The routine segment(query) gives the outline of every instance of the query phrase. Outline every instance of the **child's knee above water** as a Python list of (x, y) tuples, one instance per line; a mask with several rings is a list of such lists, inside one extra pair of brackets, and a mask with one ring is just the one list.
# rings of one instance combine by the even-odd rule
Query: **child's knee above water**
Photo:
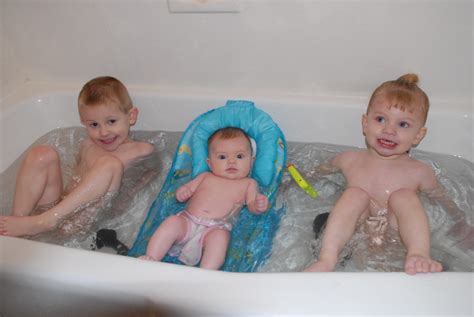
[(216, 132), (209, 138), (208, 145), (209, 153), (207, 161), (210, 171), (202, 173), (192, 180), (178, 188), (176, 192), (176, 199), (181, 202), (187, 202), (186, 208), (176, 216), (171, 216), (174, 220), (178, 219), (182, 221), (164, 221), (150, 239), (144, 259), (160, 260), (168, 253), (179, 258), (182, 262), (188, 265), (195, 265), (201, 262), (201, 267), (212, 269), (219, 269), (223, 264), (233, 223), (232, 219), (237, 216), (243, 205), (247, 205), (249, 211), (258, 214), (265, 212), (268, 208), (268, 201), (267, 197), (259, 193), (257, 182), (249, 177), (253, 160), (251, 144), (248, 137), (242, 130), (235, 128), (224, 128)]
[[(153, 150), (153, 145), (145, 142), (135, 141), (129, 137), (130, 127), (136, 123), (138, 115), (138, 110), (133, 104), (126, 88), (120, 81), (112, 77), (98, 77), (87, 82), (83, 87), (78, 98), (78, 109), (81, 122), (86, 128), (88, 137), (81, 144), (74, 179), (79, 180), (64, 190), (60, 166), (59, 157), (53, 148), (42, 146), (33, 149), (27, 156), (22, 165), (18, 174), (12, 213), (12, 216), (0, 217), (0, 234), (15, 236), (33, 235), (56, 228), (63, 220), (89, 203), (103, 197), (108, 193), (113, 193), (118, 191), (124, 170), (139, 159), (149, 155)], [(39, 206), (59, 202), (50, 209), (38, 215), (33, 215), (33, 211)], [(45, 160), (45, 157), (57, 158)]]
[[(388, 211), (386, 217), (393, 218), (392, 225), (398, 227), (403, 241), (407, 249), (406, 272), (412, 274), (419, 272), (441, 272), (441, 264), (430, 258), (430, 231), (425, 211), (416, 193), (420, 191), (430, 191), (440, 186), (431, 167), (410, 157), (409, 150), (421, 142), (427, 131), (425, 124), (429, 107), (428, 96), (417, 86), (418, 78), (415, 74), (407, 74), (396, 80), (383, 83), (373, 93), (366, 112), (362, 117), (362, 129), (367, 146), (366, 150), (345, 152), (335, 157), (330, 163), (342, 172), (346, 179), (348, 188), (337, 202), (330, 214), (322, 239), (322, 245), (319, 260), (305, 270), (310, 271), (325, 271), (334, 269), (341, 250), (353, 234), (358, 220), (364, 215), (375, 217), (382, 216), (374, 212), (373, 203)], [(351, 188), (357, 188), (364, 192), (371, 199), (366, 199), (361, 195), (355, 195)]]

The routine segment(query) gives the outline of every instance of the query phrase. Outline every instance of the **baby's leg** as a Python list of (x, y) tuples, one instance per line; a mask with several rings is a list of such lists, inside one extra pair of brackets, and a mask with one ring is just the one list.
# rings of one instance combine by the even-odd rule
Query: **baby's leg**
[(165, 219), (164, 221), (153, 234), (147, 246), (146, 255), (140, 257), (141, 259), (150, 260), (161, 261), (168, 252), (174, 243), (183, 239), (187, 231), (187, 220), (180, 216), (174, 215)]
[(205, 269), (218, 270), (224, 263), (227, 249), (230, 238), (230, 234), (229, 231), (222, 229), (215, 229), (206, 234), (203, 243), (203, 254), (201, 260), (200, 267)]
[(362, 189), (354, 187), (349, 187), (343, 193), (330, 213), (322, 239), (322, 245), (318, 261), (317, 261), (304, 270), (307, 272), (318, 271), (332, 271), (336, 266), (340, 253), (353, 234), (358, 220), (368, 209), (370, 199), (367, 193)]
[(58, 153), (50, 146), (41, 145), (34, 148), (28, 152), (23, 162), (17, 175), (15, 191), (12, 211), (12, 215), (17, 216), (28, 216), (34, 209), (38, 205), (44, 205), (52, 203), (59, 199), (62, 191), (63, 185), (60, 167), (60, 161)]
[(405, 263), (405, 271), (409, 274), (415, 274), (418, 272), (439, 272), (443, 269), (440, 263), (431, 259), (430, 254), (430, 230), (427, 216), (420, 200), (416, 192), (412, 190), (405, 189), (401, 189), (391, 194), (388, 201), (389, 209), (395, 216), (398, 223), (398, 228), (401, 237), (407, 249), (407, 255)]
[(32, 235), (51, 230), (57, 227), (59, 221), (72, 213), (85, 204), (101, 197), (108, 192), (118, 191), (123, 173), (123, 166), (120, 160), (113, 156), (105, 156), (98, 159), (94, 166), (84, 174), (82, 179), (76, 187), (56, 206), (37, 216), (21, 217), (12, 216), (10, 217), (0, 217), (0, 234), (14, 236)]

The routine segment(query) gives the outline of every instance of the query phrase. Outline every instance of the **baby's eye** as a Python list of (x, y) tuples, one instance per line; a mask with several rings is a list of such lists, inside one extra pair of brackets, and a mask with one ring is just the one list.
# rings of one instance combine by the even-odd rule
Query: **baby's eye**
[(118, 121), (115, 119), (109, 119), (108, 122), (109, 125), (112, 125)]
[(220, 154), (217, 156), (219, 160), (225, 160), (226, 159), (226, 155), (222, 154)]
[(92, 123), (91, 123), (88, 125), (92, 128), (94, 128), (98, 127), (98, 123), (94, 122)]
[(236, 157), (238, 158), (236, 159), (244, 159), (245, 158), (245, 154), (241, 153), (239, 155), (238, 153)]
[(403, 128), (407, 128), (411, 126), (410, 125), (408, 122), (403, 121), (399, 123), (399, 126)]
[(377, 116), (375, 119), (376, 121), (380, 123), (384, 123), (385, 122), (385, 118), (382, 116)]

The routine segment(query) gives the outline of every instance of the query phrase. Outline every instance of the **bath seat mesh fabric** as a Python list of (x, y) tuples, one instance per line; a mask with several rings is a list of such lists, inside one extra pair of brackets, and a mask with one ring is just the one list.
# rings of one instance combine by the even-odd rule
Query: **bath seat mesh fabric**
[[(283, 174), (287, 156), (287, 145), (284, 135), (278, 126), (267, 113), (259, 109), (251, 101), (228, 101), (225, 106), (213, 109), (199, 116), (193, 120), (183, 134), (176, 150), (171, 168), (160, 192), (153, 203), (133, 245), (128, 256), (139, 256), (144, 254), (149, 240), (159, 225), (169, 216), (177, 213), (185, 208), (185, 204), (179, 202), (174, 198), (177, 188), (208, 169), (206, 162), (207, 154), (207, 139), (218, 129), (230, 126), (241, 128), (254, 140), (257, 146), (257, 152), (251, 175), (259, 183), (260, 191), (269, 198), (269, 210), (260, 216), (250, 213), (245, 206), (232, 230), (230, 243), (222, 270), (234, 272), (252, 272), (262, 265), (271, 253), (272, 241), (282, 216), (285, 210), (283, 206), (275, 207), (276, 197)], [(177, 258), (167, 255), (162, 261), (173, 263), (181, 263)]]

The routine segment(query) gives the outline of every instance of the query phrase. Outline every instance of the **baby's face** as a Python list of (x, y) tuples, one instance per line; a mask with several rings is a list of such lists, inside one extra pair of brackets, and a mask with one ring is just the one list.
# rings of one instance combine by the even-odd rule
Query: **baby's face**
[(108, 102), (103, 104), (90, 106), (86, 105), (82, 105), (79, 110), (81, 122), (86, 128), (89, 136), (95, 144), (107, 151), (114, 151), (122, 144), (128, 141), (130, 126), (136, 122), (137, 113), (137, 109), (133, 108), (127, 113), (125, 113), (119, 109), (118, 105), (112, 102)]
[(231, 139), (223, 139), (217, 138), (213, 140), (209, 147), (209, 157), (207, 161), (210, 169), (215, 175), (229, 179), (241, 179), (249, 176), (252, 164), (252, 159), (251, 146), (248, 140), (243, 136), (239, 136)]
[(406, 154), (410, 149), (421, 141), (426, 133), (426, 129), (423, 125), (423, 117), (420, 111), (416, 112), (403, 111), (395, 107), (391, 107), (385, 102), (381, 100), (372, 105), (367, 114), (362, 117), (363, 129), (369, 149), (373, 151), (380, 156), (385, 157), (394, 157)]

